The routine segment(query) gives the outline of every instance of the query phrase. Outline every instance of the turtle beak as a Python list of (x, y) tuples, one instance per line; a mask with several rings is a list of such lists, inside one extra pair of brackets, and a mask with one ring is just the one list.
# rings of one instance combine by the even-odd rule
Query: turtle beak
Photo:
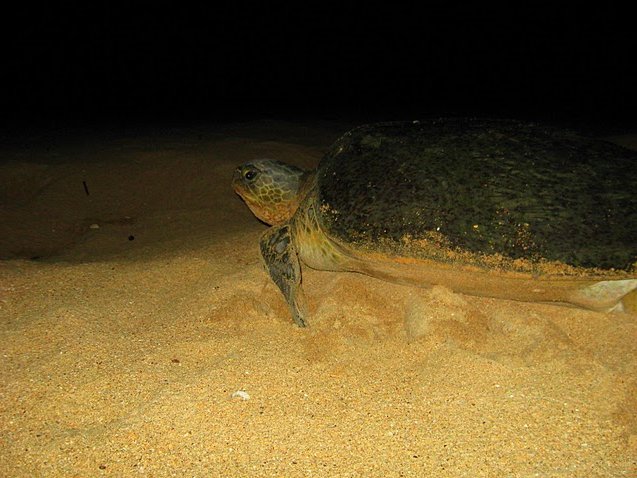
[(232, 181), (232, 185), (233, 189), (236, 193), (241, 195), (241, 192), (245, 190), (242, 183), (242, 169), (243, 168), (239, 167), (234, 170)]

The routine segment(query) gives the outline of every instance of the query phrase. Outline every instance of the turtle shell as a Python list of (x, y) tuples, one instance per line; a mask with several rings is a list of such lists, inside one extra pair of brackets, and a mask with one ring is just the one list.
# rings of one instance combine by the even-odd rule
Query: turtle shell
[(637, 152), (603, 141), (581, 137), (575, 133), (517, 121), (462, 119), (447, 119), (415, 122), (396, 122), (362, 126), (347, 133), (336, 142), (321, 161), (316, 177), (319, 218), (322, 229), (338, 243), (369, 250), (380, 250), (404, 256), (414, 254), (404, 245), (421, 241), (436, 245), (420, 253), (428, 259), (441, 259), (448, 252), (484, 257), (500, 257), (510, 261), (555, 262), (578, 268), (634, 272), (637, 256)]

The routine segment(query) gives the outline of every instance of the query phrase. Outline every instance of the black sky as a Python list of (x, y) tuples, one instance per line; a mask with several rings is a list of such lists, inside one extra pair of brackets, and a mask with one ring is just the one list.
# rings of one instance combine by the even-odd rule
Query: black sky
[(179, 2), (170, 7), (128, 7), (111, 5), (81, 7), (23, 7), (5, 17), (2, 92), (0, 98), (4, 124), (46, 121), (94, 121), (233, 120), (258, 117), (313, 118), (369, 117), (391, 119), (446, 115), (502, 116), (618, 124), (634, 121), (637, 94), (635, 26), (628, 11), (606, 5), (576, 9), (552, 6), (519, 8), (513, 1), (508, 8), (477, 5), (462, 7), (427, 6), (422, 10), (396, 3), (384, 7), (328, 5), (316, 8), (297, 2), (296, 6), (252, 6), (235, 2), (230, 6), (193, 7)]

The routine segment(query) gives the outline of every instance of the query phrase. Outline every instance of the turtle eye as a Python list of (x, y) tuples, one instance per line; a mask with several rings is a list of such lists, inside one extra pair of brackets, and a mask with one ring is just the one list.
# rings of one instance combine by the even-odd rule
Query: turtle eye
[(244, 179), (248, 181), (251, 181), (255, 179), (257, 175), (257, 171), (253, 169), (247, 169), (243, 174)]

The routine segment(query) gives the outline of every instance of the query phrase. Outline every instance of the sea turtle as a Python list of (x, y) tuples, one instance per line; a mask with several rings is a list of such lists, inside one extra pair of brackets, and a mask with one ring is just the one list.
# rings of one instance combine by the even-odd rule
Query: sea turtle
[(622, 309), (622, 298), (637, 289), (637, 152), (600, 140), (588, 139), (568, 131), (513, 120), (441, 119), (424, 121), (379, 123), (358, 127), (339, 138), (321, 160), (316, 171), (306, 171), (270, 158), (251, 161), (235, 169), (232, 186), (259, 219), (272, 226), (263, 235), (259, 246), (268, 272), (283, 294), (298, 326), (306, 326), (306, 313), (301, 286), (301, 262), (314, 269), (357, 272), (387, 280), (423, 286), (442, 285), (462, 293), (527, 301), (556, 302), (597, 310)]

